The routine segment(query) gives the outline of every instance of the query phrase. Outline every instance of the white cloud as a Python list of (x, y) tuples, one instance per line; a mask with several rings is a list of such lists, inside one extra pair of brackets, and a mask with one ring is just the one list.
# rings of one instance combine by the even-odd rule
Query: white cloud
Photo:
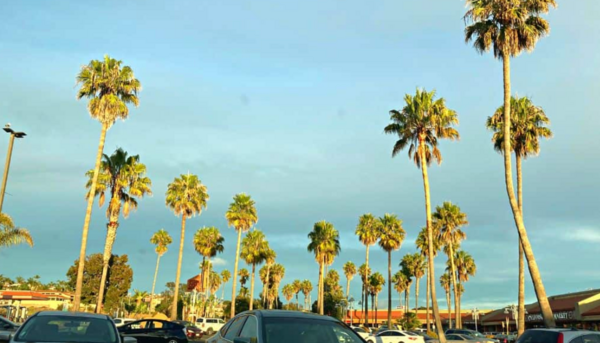
[(600, 229), (592, 228), (581, 228), (579, 229), (575, 229), (568, 232), (564, 234), (566, 239), (576, 241), (580, 241), (592, 243), (600, 243)]
[(218, 257), (214, 257), (216, 258), (212, 258), (211, 261), (214, 267), (215, 266), (224, 266), (228, 264), (228, 263), (225, 259)]

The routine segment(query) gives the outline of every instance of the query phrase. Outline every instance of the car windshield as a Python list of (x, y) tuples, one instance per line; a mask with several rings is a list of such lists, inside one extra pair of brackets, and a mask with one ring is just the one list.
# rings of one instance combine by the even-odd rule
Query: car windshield
[(469, 333), (470, 336), (477, 337), (484, 337), (484, 338), (486, 337), (482, 334), (478, 332), (473, 332)]
[(339, 322), (327, 320), (296, 318), (266, 317), (263, 321), (266, 343), (278, 343), (282, 342), (289, 343), (363, 343), (363, 341), (355, 332)]
[(111, 322), (107, 319), (81, 317), (61, 316), (36, 316), (27, 321), (23, 326), (14, 340), (22, 342), (65, 342), (88, 343), (118, 343), (117, 335)]
[(554, 331), (536, 330), (526, 330), (517, 341), (517, 343), (554, 343), (558, 342), (559, 333)]

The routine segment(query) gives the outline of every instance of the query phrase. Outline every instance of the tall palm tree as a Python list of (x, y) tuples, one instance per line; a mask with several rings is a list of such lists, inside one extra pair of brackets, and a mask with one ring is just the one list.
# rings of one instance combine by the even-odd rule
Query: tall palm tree
[(265, 256), (269, 250), (271, 250), (263, 232), (255, 229), (255, 230), (249, 232), (243, 240), (242, 243), (242, 249), (240, 256), (246, 263), (252, 266), (251, 277), (250, 299), (249, 310), (253, 310), (255, 277), (255, 271), (256, 265), (263, 263), (265, 260)]
[(346, 295), (346, 299), (349, 299), (349, 292), (350, 282), (353, 278), (354, 276), (357, 272), (356, 267), (354, 263), (350, 261), (349, 261), (344, 264), (343, 269), (345, 275), (347, 280)]
[(301, 284), (302, 294), (303, 292), (304, 298), (304, 308), (307, 309), (309, 305), (309, 299), (311, 291), (312, 293), (313, 288), (312, 283), (309, 281), (311, 280), (303, 280)]
[(450, 202), (444, 202), (442, 206), (437, 206), (436, 211), (433, 215), (434, 225), (439, 231), (441, 241), (450, 262), (454, 298), (456, 325), (457, 328), (462, 328), (462, 324), (458, 304), (458, 300), (456, 276), (456, 269), (454, 259), (455, 247), (458, 248), (462, 240), (466, 239), (466, 234), (461, 229), (462, 226), (468, 225), (467, 215), (460, 210), (460, 207)]
[[(396, 272), (392, 278), (393, 286), (394, 284), (394, 289), (398, 292), (399, 296), (399, 307), (402, 307), (402, 300), (401, 302), (402, 297), (401, 293), (406, 292), (407, 288), (408, 283), (409, 285), (409, 278), (407, 278), (406, 274), (401, 270), (397, 272)], [(406, 316), (406, 308), (404, 308), (403, 311)]]
[[(476, 271), (476, 265), (474, 260), (471, 255), (466, 252), (462, 250), (458, 250), (460, 251), (456, 251), (454, 258), (456, 270), (458, 278), (458, 290), (463, 289), (464, 292), (463, 284), (468, 281), (470, 277), (475, 275)], [(459, 313), (461, 313), (461, 298), (460, 294), (463, 292), (457, 292), (459, 296), (458, 307)]]
[(141, 83), (135, 77), (132, 69), (128, 66), (122, 66), (122, 62), (105, 55), (103, 61), (93, 60), (87, 65), (82, 66), (76, 78), (77, 83), (81, 85), (76, 99), (89, 98), (88, 111), (91, 117), (100, 121), (102, 126), (96, 158), (94, 171), (92, 177), (83, 229), (75, 292), (72, 309), (74, 311), (78, 311), (80, 306), (84, 267), (86, 255), (87, 239), (93, 204), (101, 162), (107, 130), (114, 124), (117, 119), (126, 119), (129, 114), (127, 105), (132, 104), (137, 107), (139, 104), (138, 93), (141, 89)]
[(209, 286), (210, 264), (211, 266), (210, 259), (218, 254), (224, 252), (224, 238), (217, 227), (204, 227), (204, 228), (198, 229), (194, 235), (193, 240), (194, 248), (202, 257), (201, 268), (202, 272), (201, 277), (202, 286), (207, 296), (210, 288)]
[(154, 294), (156, 282), (159, 266), (160, 259), (168, 250), (168, 246), (172, 243), (172, 239), (168, 232), (163, 229), (161, 229), (152, 235), (150, 242), (156, 246), (155, 251), (157, 254), (157, 259), (153, 281), (151, 294), (150, 311), (153, 312), (153, 304)]
[(269, 286), (270, 274), (270, 270), (271, 266), (275, 263), (275, 260), (277, 256), (276, 252), (272, 248), (265, 252), (265, 264), (258, 273), (263, 284), (263, 295), (262, 293), (263, 301), (263, 307), (267, 308), (266, 307), (267, 301), (267, 293)]
[(220, 275), (221, 275), (222, 282), (223, 286), (223, 290), (222, 299), (224, 299), (225, 288), (225, 284), (231, 279), (231, 275), (229, 271), (229, 270), (224, 269), (226, 270), (222, 270)]
[(446, 295), (446, 299), (448, 308), (448, 312), (449, 328), (452, 328), (452, 322), (451, 297), (452, 278), (451, 275), (447, 272), (440, 276), (440, 284), (445, 291)]
[(404, 313), (408, 313), (410, 309), (409, 308), (410, 288), (413, 280), (414, 274), (415, 266), (418, 261), (415, 260), (415, 256), (418, 254), (405, 254), (401, 260), (400, 265), (402, 273), (406, 276), (405, 298), (405, 302), (406, 312)]
[(186, 220), (196, 215), (200, 215), (203, 209), (205, 209), (209, 198), (206, 186), (202, 184), (197, 175), (189, 174), (182, 174), (179, 178), (175, 178), (168, 186), (166, 194), (166, 206), (173, 211), (176, 216), (181, 215), (181, 229), (179, 251), (178, 261), (176, 273), (174, 296), (171, 311), (171, 320), (177, 319), (177, 308), (181, 270), (183, 254), (183, 249), (185, 238), (185, 228)]
[(379, 245), (388, 255), (388, 312), (387, 316), (388, 326), (391, 322), (392, 301), (391, 299), (392, 289), (392, 267), (391, 252), (400, 248), (405, 236), (405, 232), (402, 226), (402, 221), (395, 215), (386, 213), (383, 217), (379, 218), (379, 225), (380, 230)]
[(515, 222), (521, 242), (528, 264), (535, 291), (546, 327), (555, 327), (555, 321), (546, 294), (538, 267), (527, 234), (519, 204), (515, 196), (512, 173), (511, 149), (511, 102), (510, 59), (517, 56), (524, 51), (532, 51), (538, 40), (549, 33), (550, 25), (541, 15), (547, 13), (551, 7), (556, 7), (556, 0), (536, 0), (522, 1), (500, 0), (467, 0), (468, 9), (464, 17), (465, 23), (470, 24), (465, 29), (465, 42), (473, 41), (474, 48), (481, 53), (488, 51), (493, 47), (494, 57), (502, 60), (503, 66), (504, 107), (503, 116), (503, 151), (506, 189)]
[[(237, 276), (239, 261), (241, 237), (242, 232), (247, 232), (258, 220), (258, 218), (255, 203), (250, 196), (243, 193), (241, 193), (234, 196), (233, 201), (230, 205), (225, 215), (229, 226), (233, 226), (238, 234), (236, 249), (234, 271), (233, 279), (236, 280)], [(234, 281), (232, 284), (231, 319), (235, 316), (236, 283)]]
[(324, 314), (324, 303), (323, 299), (324, 291), (324, 285), (323, 281), (324, 277), (324, 267), (327, 262), (333, 262), (333, 256), (337, 256), (341, 250), (338, 232), (331, 223), (325, 221), (321, 221), (314, 224), (313, 230), (308, 235), (310, 242), (307, 248), (308, 251), (314, 253), (315, 259), (319, 265), (318, 304), (318, 309), (320, 314)]
[(290, 309), (289, 307), (291, 304), (291, 299), (293, 298), (295, 291), (293, 284), (285, 284), (282, 289), (282, 293), (288, 303), (288, 309)]
[(299, 303), (298, 296), (299, 294), (302, 290), (302, 284), (301, 280), (297, 279), (293, 281), (292, 286), (295, 294), (296, 300), (297, 309), (299, 310)]
[[(125, 220), (132, 209), (137, 209), (138, 205), (137, 199), (147, 195), (152, 195), (151, 188), (151, 181), (146, 175), (146, 166), (140, 162), (139, 155), (128, 156), (127, 152), (119, 148), (110, 156), (104, 154), (97, 180), (94, 196), (99, 196), (99, 206), (102, 207), (105, 201), (105, 193), (110, 192), (110, 199), (106, 214), (108, 219), (107, 230), (103, 255), (103, 267), (97, 299), (96, 313), (101, 313), (104, 300), (104, 294), (109, 262), (112, 255), (112, 250), (119, 225), (119, 218), (122, 208)], [(85, 187), (89, 189), (93, 182), (94, 170), (90, 170), (86, 174), (88, 181)], [(91, 194), (91, 189), (86, 196), (87, 199)]]
[(370, 276), (369, 280), (370, 288), (370, 292), (372, 297), (372, 301), (375, 317), (375, 324), (378, 320), (377, 316), (378, 312), (378, 295), (382, 290), (385, 283), (385, 279), (381, 273), (375, 272)]
[[(417, 247), (421, 253), (426, 259), (428, 262), (428, 241), (427, 228), (423, 227), (419, 233), (415, 243)], [(427, 280), (426, 295), (426, 323), (427, 331), (430, 331), (430, 287), (431, 285), (428, 270), (426, 273)], [(441, 242), (439, 238), (439, 233), (437, 227), (433, 225), (433, 256), (435, 257), (439, 251), (441, 246)], [(427, 271), (427, 265), (426, 268)]]
[[(550, 121), (541, 107), (535, 106), (528, 97), (524, 97), (520, 98), (516, 97), (511, 97), (511, 146), (515, 154), (517, 177), (517, 196), (520, 212), (523, 217), (523, 193), (522, 170), (522, 160), (533, 155), (538, 155), (540, 151), (539, 138), (552, 138), (552, 131), (546, 125), (550, 125)], [(518, 326), (518, 336), (522, 334), (525, 328), (525, 292), (524, 290), (525, 284), (523, 247), (519, 238), (519, 265)], [(488, 117), (486, 127), (494, 132), (492, 139), (495, 151), (502, 152), (504, 140), (503, 133), (503, 119), (504, 107), (502, 106), (496, 110), (493, 116)]]
[(435, 100), (435, 91), (429, 92), (417, 89), (415, 96), (407, 94), (405, 98), (406, 105), (400, 110), (390, 110), (390, 118), (392, 123), (385, 127), (384, 133), (397, 135), (398, 139), (392, 151), (393, 157), (409, 145), (408, 157), (413, 159), (417, 167), (421, 168), (424, 187), (425, 199), (426, 224), (429, 240), (429, 249), (428, 270), (431, 287), (431, 297), (437, 333), (441, 343), (446, 341), (444, 335), (436, 297), (436, 290), (433, 284), (434, 276), (434, 264), (432, 239), (433, 233), (431, 219), (431, 212), (428, 167), (433, 160), (441, 164), (442, 158), (438, 145), (441, 139), (459, 139), (459, 132), (452, 126), (458, 123), (456, 112), (447, 108), (443, 98)]
[(33, 247), (33, 240), (30, 233), (27, 229), (23, 228), (15, 227), (14, 223), (11, 217), (4, 213), (0, 213), (0, 247), (7, 247), (24, 243), (27, 243), (31, 247)]
[[(366, 246), (366, 251), (365, 264), (368, 271), (369, 263), (369, 247), (377, 242), (379, 238), (380, 231), (379, 226), (380, 224), (376, 217), (369, 213), (363, 215), (359, 218), (359, 222), (356, 229), (355, 233), (358, 237), (360, 242)], [(368, 288), (366, 288), (365, 293), (363, 297), (363, 303), (365, 303), (365, 326), (368, 326)], [(365, 276), (368, 281), (370, 273)]]

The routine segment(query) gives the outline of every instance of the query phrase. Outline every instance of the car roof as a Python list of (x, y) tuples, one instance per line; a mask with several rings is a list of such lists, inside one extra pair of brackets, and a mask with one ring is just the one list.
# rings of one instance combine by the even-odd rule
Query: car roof
[(239, 314), (241, 315), (246, 314), (253, 314), (267, 318), (296, 318), (317, 319), (337, 322), (338, 320), (334, 318), (328, 316), (311, 313), (302, 312), (298, 311), (278, 310), (253, 310), (251, 311), (245, 311)]
[(36, 316), (52, 316), (75, 317), (92, 318), (105, 319), (109, 319), (109, 316), (101, 314), (88, 313), (84, 312), (76, 312), (56, 311), (41, 311), (37, 313), (36, 312)]

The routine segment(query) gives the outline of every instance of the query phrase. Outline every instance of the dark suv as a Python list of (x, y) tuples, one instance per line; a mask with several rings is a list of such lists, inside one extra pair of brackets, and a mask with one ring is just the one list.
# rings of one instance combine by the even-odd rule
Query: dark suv
[(448, 329), (445, 333), (446, 335), (451, 334), (457, 334), (466, 335), (474, 337), (478, 340), (483, 343), (499, 343), (498, 339), (494, 339), (488, 338), (479, 332), (474, 330), (464, 329)]

